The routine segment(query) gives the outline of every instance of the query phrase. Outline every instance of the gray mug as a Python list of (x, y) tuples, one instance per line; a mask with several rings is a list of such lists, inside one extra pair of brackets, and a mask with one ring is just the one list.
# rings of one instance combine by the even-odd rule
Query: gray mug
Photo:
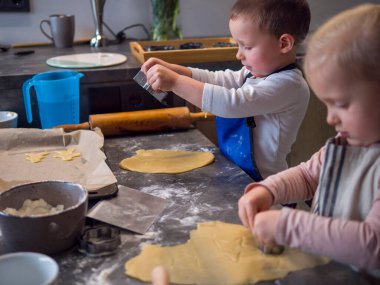
[[(48, 20), (42, 20), (40, 23), (40, 29), (43, 34), (52, 41), (55, 47), (60, 48), (73, 47), (75, 28), (75, 22), (74, 15), (63, 15), (57, 14), (55, 15), (50, 15)], [(44, 30), (43, 25), (45, 22), (50, 28), (50, 35)]]

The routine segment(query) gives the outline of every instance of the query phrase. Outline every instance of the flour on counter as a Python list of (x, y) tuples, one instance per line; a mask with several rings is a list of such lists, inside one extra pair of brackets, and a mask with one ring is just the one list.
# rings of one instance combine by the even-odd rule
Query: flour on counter
[(155, 240), (160, 239), (160, 233), (156, 231), (157, 232), (150, 231), (152, 232), (147, 232), (144, 234), (143, 235), (139, 234), (135, 234), (121, 235), (121, 243), (123, 244), (129, 241), (140, 240), (140, 241), (151, 240)]
[(202, 221), (202, 218), (198, 216), (190, 216), (192, 217), (187, 217), (180, 220), (180, 223), (184, 226), (191, 226)]
[(184, 187), (170, 188), (163, 188), (162, 186), (158, 185), (152, 185), (150, 186), (141, 188), (140, 190), (145, 193), (147, 193), (155, 196), (158, 197), (166, 199), (171, 199), (175, 197), (180, 197), (192, 194), (190, 190)]
[(114, 265), (108, 268), (104, 269), (99, 272), (97, 272), (91, 276), (89, 280), (87, 280), (86, 285), (106, 285), (111, 284), (108, 279), (108, 276), (120, 265), (116, 263)]

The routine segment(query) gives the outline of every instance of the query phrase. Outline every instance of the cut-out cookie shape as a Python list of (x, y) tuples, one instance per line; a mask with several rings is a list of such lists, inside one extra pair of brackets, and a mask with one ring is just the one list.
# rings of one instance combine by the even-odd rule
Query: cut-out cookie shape
[(75, 148), (69, 148), (66, 150), (58, 151), (54, 152), (57, 154), (53, 156), (56, 158), (60, 158), (64, 161), (70, 161), (74, 159), (75, 157), (79, 157), (81, 154), (78, 152), (76, 152)]
[(26, 155), (26, 160), (28, 160), (32, 162), (33, 163), (37, 163), (41, 161), (50, 153), (48, 152), (42, 152), (38, 153), (28, 153), (24, 154)]

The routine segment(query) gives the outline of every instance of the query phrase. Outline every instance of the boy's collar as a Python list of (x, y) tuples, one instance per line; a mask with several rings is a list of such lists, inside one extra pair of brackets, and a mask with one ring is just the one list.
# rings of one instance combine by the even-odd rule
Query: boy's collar
[(277, 73), (284, 71), (293, 69), (298, 68), (298, 66), (296, 62), (293, 62), (285, 66), (274, 71), (270, 74), (268, 76), (272, 74)]
[(257, 77), (253, 76), (251, 72), (250, 72), (246, 75), (245, 79), (251, 78), (263, 78), (263, 79), (273, 74), (288, 70), (292, 70), (293, 69), (298, 68), (298, 67), (297, 63), (293, 62), (283, 67), (278, 69), (267, 75), (262, 77)]

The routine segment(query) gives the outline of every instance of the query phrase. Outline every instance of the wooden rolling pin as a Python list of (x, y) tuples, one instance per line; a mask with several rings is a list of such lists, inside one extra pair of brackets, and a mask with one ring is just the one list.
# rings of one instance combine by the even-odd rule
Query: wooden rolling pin
[(187, 107), (178, 107), (174, 108), (170, 108), (147, 110), (124, 112), (104, 114), (89, 115), (89, 122), (72, 125), (61, 125), (53, 127), (55, 128), (62, 128), (66, 131), (70, 131), (84, 129), (94, 129), (95, 127), (99, 127), (105, 136), (110, 136), (142, 132), (155, 132), (173, 130), (186, 129), (190, 128), (191, 124), (198, 121), (206, 121), (213, 120), (216, 116), (205, 112), (191, 113)]

